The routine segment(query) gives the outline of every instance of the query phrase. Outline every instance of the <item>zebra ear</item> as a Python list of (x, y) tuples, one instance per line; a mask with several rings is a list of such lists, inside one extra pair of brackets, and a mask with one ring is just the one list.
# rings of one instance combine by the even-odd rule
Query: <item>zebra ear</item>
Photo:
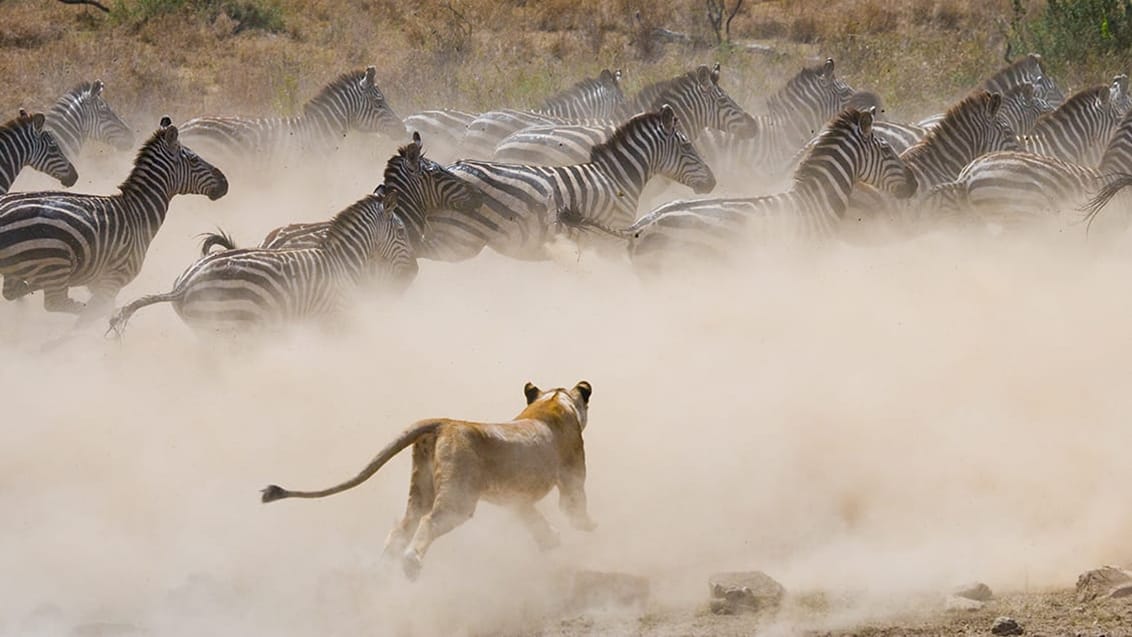
[(396, 207), (398, 198), (397, 191), (390, 189), (384, 189), (384, 195), (382, 198), (382, 202), (384, 209), (391, 210)]
[(834, 72), (834, 62), (833, 58), (829, 57), (825, 61), (823, 68), (823, 74), (827, 77), (832, 77)]
[(709, 89), (711, 84), (711, 71), (707, 66), (701, 65), (695, 70), (695, 77), (697, 82), (703, 90)]
[(710, 78), (713, 84), (718, 84), (720, 75), (720, 63), (716, 62), (713, 67), (711, 73)]
[(376, 186), (373, 192), (373, 195), (378, 197), (384, 199), (386, 192), (385, 184), (383, 183)]
[(91, 91), (91, 96), (97, 96), (101, 94), (104, 88), (104, 85), (101, 79), (96, 79), (93, 83)]
[(989, 99), (987, 105), (988, 114), (990, 118), (996, 117), (1001, 106), (1002, 100), (1002, 95), (998, 92), (989, 94)]
[(859, 120), (859, 126), (861, 133), (865, 136), (871, 135), (876, 108), (870, 106), (862, 111)]
[(527, 382), (524, 387), (524, 393), (528, 405), (534, 402), (538, 398), (541, 393), (541, 390), (531, 382)]
[(373, 86), (375, 82), (376, 72), (376, 67), (371, 65), (367, 67), (365, 71), (364, 84), (368, 86)]
[(42, 113), (36, 113), (31, 116), (31, 121), (33, 126), (36, 131), (42, 131), (44, 127), (45, 121), (45, 115)]
[(676, 123), (676, 118), (674, 110), (668, 103), (662, 105), (659, 112), (661, 117), (661, 123), (666, 133), (671, 133), (674, 131)]
[(414, 131), (412, 135), (412, 141), (414, 145), (418, 146), (422, 146), (422, 140), (420, 135), (418, 131)]
[(159, 128), (165, 129), (172, 125), (171, 117), (167, 116), (163, 116), (159, 123)]
[(167, 117), (163, 117), (161, 121), (161, 127), (160, 132), (164, 140), (172, 149), (178, 142), (179, 133), (177, 128), (171, 124), (171, 120)]
[(25, 120), (29, 118), (30, 116), (28, 112), (23, 108), (19, 108), (18, 118), (21, 120)]

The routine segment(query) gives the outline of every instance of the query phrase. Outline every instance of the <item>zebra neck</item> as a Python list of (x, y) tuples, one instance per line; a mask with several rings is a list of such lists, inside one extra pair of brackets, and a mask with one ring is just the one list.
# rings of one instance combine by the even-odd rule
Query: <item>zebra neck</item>
[(630, 197), (634, 203), (638, 200), (646, 184), (653, 175), (656, 159), (649, 154), (645, 156), (637, 155), (631, 155), (628, 148), (645, 147), (649, 144), (647, 140), (642, 144), (635, 140), (627, 144), (625, 150), (618, 148), (604, 148), (593, 156), (590, 163), (599, 171), (604, 174), (617, 185), (622, 197)]
[[(24, 166), (28, 164), (29, 158), (24, 145), (17, 139), (10, 138), (6, 135), (0, 138), (0, 194), (6, 193)], [(20, 131), (16, 130), (13, 136), (20, 135)]]
[(88, 115), (83, 97), (67, 94), (55, 103), (45, 116), (48, 130), (54, 135), (63, 153), (69, 158), (73, 158), (77, 156), (82, 146), (93, 134), (93, 119)]

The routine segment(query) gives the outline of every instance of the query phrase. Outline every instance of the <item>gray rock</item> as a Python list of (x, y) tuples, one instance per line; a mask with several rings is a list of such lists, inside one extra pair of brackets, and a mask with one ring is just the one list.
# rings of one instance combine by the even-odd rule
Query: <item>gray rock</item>
[(769, 609), (775, 609), (780, 605), (785, 594), (785, 588), (774, 579), (759, 571), (737, 572), (718, 573), (709, 577), (710, 605), (711, 611), (716, 614), (733, 614), (747, 612), (757, 612)]
[(999, 617), (993, 622), (991, 630), (992, 634), (1003, 636), (1011, 636), (1022, 635), (1024, 632), (1023, 628), (1014, 620), (1008, 617)]
[(1127, 571), (1113, 566), (1105, 566), (1098, 569), (1091, 570), (1079, 576), (1076, 585), (1077, 598), (1079, 602), (1087, 602), (1108, 596), (1115, 590), (1132, 583), (1132, 572)]
[(945, 601), (945, 610), (950, 611), (957, 611), (974, 612), (982, 609), (986, 606), (984, 602), (956, 595), (951, 595)]
[(958, 597), (982, 602), (986, 602), (992, 600), (994, 596), (989, 586), (981, 582), (973, 582), (968, 584), (958, 587), (952, 591), (952, 595)]
[(628, 574), (583, 570), (574, 574), (569, 606), (576, 611), (597, 608), (620, 607), (643, 607), (648, 601), (650, 594), (650, 584), (647, 578)]

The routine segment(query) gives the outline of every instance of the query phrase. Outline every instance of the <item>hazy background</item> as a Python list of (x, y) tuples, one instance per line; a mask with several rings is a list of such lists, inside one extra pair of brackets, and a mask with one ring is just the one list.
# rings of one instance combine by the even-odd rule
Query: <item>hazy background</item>
[[(708, 573), (761, 568), (793, 590), (852, 594), (852, 617), (880, 617), (905, 600), (977, 578), (1002, 591), (1068, 586), (1087, 567), (1132, 560), (1128, 407), (1132, 264), (1126, 240), (1086, 241), (1078, 226), (1052, 236), (992, 239), (984, 234), (935, 233), (907, 242), (759, 250), (732, 269), (643, 284), (624, 262), (561, 250), (557, 262), (521, 264), (489, 254), (462, 264), (422, 263), (421, 275), (402, 299), (364, 301), (346, 320), (236, 345), (199, 340), (165, 304), (136, 314), (122, 343), (102, 339), (102, 325), (45, 351), (44, 345), (70, 333), (71, 318), (42, 312), (42, 296), (0, 305), (0, 383), (4, 417), (0, 439), (0, 635), (58, 635), (89, 622), (128, 622), (162, 635), (487, 634), (533, 631), (558, 618), (562, 576), (574, 568), (623, 571), (651, 577), (654, 612), (701, 610)], [(563, 531), (564, 546), (543, 556), (511, 514), (483, 503), (473, 520), (437, 541), (416, 584), (378, 569), (382, 543), (408, 495), (409, 455), (400, 456), (362, 487), (327, 500), (259, 504), (258, 489), (271, 482), (294, 488), (322, 488), (352, 475), (401, 429), (421, 417), (507, 420), (523, 407), (522, 385), (571, 386), (582, 378), (594, 383), (587, 442), (590, 508), (599, 528), (591, 535), (571, 531), (550, 497), (540, 506)], [(325, 217), (372, 189), (393, 146), (360, 147), (330, 171), (265, 183), (231, 171), (231, 195), (213, 204), (200, 197), (176, 199), (140, 276), (118, 301), (165, 290), (197, 254), (196, 235), (220, 224), (246, 246), (280, 223)], [(111, 192), (129, 167), (131, 154), (88, 154), (77, 191)], [(46, 186), (42, 176), (24, 175), (14, 190)]]

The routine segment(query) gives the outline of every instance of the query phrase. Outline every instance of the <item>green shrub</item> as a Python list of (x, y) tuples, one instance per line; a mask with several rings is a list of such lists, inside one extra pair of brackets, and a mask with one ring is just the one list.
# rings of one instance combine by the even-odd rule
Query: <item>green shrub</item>
[(1013, 0), (1012, 43), (1019, 51), (1039, 51), (1056, 67), (1062, 67), (1085, 60), (1114, 55), (1126, 55), (1132, 47), (1132, 0), (1047, 0), (1044, 9), (1034, 17), (1029, 17), (1027, 3), (1022, 0)]

